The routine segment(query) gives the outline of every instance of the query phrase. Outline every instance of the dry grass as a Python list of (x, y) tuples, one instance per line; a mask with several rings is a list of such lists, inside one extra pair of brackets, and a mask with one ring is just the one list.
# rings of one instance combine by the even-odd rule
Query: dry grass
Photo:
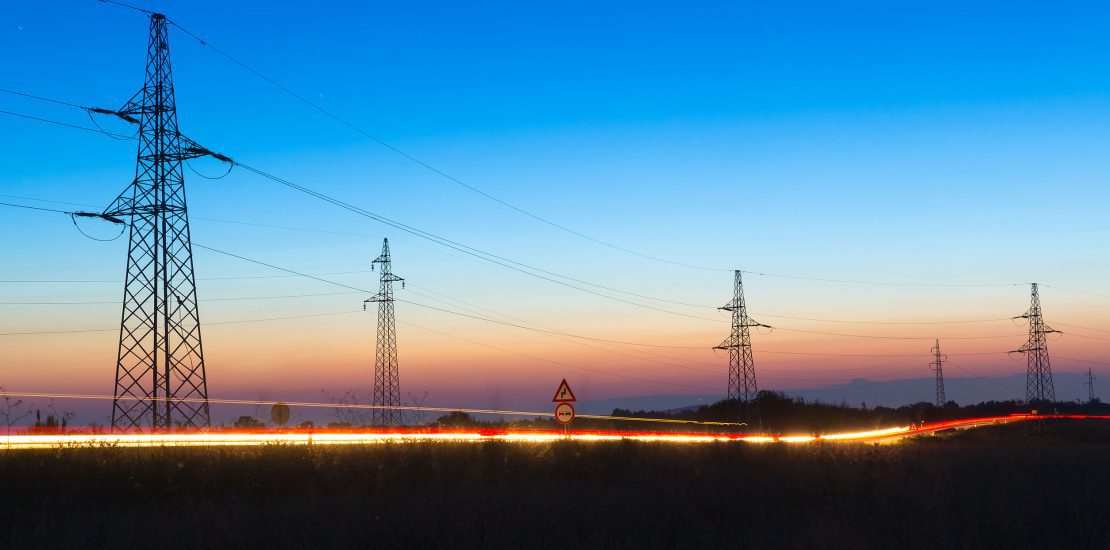
[(382, 547), (801, 547), (860, 548), (985, 547), (1110, 548), (1110, 429), (1096, 424), (1071, 423), (1036, 434), (1011, 426), (883, 446), (825, 444), (796, 446), (733, 444), (695, 445), (617, 444), (397, 444), (356, 447), (284, 447), (196, 449), (69, 449), (0, 453), (0, 505), (5, 519), (0, 538), (7, 548), (64, 546), (275, 547), (369, 546)]

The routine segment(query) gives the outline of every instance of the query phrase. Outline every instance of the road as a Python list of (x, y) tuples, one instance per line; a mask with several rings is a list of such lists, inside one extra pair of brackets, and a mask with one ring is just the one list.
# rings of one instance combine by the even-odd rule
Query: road
[(1110, 416), (1013, 414), (1015, 415), (974, 418), (864, 431), (816, 435), (769, 435), (675, 432), (575, 430), (544, 430), (518, 431), (503, 429), (404, 428), (339, 430), (323, 429), (233, 429), (164, 433), (95, 433), (72, 431), (65, 433), (35, 432), (0, 436), (0, 450), (71, 447), (242, 446), (275, 444), (340, 445), (427, 441), (438, 442), (470, 442), (499, 441), (529, 443), (540, 443), (564, 440), (601, 442), (627, 440), (683, 444), (725, 442), (738, 442), (754, 444), (782, 443), (787, 444), (822, 442), (889, 442), (909, 437), (931, 434), (946, 430), (975, 428), (985, 426), (1050, 419), (1089, 419), (1110, 420)]

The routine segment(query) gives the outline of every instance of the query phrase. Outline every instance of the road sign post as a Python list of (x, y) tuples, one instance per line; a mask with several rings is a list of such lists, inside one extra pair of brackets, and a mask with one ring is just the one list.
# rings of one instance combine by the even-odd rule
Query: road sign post
[(555, 409), (555, 418), (561, 425), (568, 426), (575, 416), (575, 411), (572, 405), (569, 403), (564, 402), (557, 405)]
[(551, 401), (557, 404), (554, 414), (556, 421), (563, 425), (565, 431), (569, 431), (569, 425), (573, 420), (575, 416), (575, 411), (572, 403), (577, 401), (565, 378), (563, 379), (557, 389)]
[(278, 402), (272, 406), (271, 413), (271, 419), (282, 428), (288, 421), (290, 417), (290, 409), (288, 405), (282, 402)]
[(560, 384), (552, 400), (553, 403), (568, 402), (575, 402), (577, 401), (566, 380), (567, 379), (563, 379)]

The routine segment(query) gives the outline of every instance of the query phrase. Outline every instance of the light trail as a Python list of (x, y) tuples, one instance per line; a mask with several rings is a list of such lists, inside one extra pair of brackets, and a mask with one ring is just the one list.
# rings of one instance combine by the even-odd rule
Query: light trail
[[(445, 413), (460, 412), (471, 414), (480, 414), (505, 416), (554, 417), (554, 412), (536, 412), (493, 409), (476, 409), (453, 407), (435, 407), (392, 405), (387, 408), (410, 411), (441, 412)], [(742, 427), (747, 423), (691, 420), (664, 418), (636, 417), (585, 414), (579, 413), (576, 418), (623, 421)], [(99, 400), (115, 400), (115, 396), (103, 394), (85, 394), (0, 391), (0, 396), (31, 398)], [(362, 404), (283, 401), (282, 403), (291, 407), (357, 409), (381, 409), (387, 406)], [(173, 402), (245, 405), (274, 405), (275, 401), (229, 399), (218, 399), (172, 398)], [(129, 401), (145, 401), (149, 399), (121, 395), (118, 400)], [(167, 402), (166, 398), (158, 398), (154, 400), (161, 403)]]
[(1015, 415), (974, 418), (856, 432), (819, 435), (757, 435), (745, 434), (590, 430), (586, 431), (423, 428), (391, 428), (344, 430), (319, 430), (307, 429), (285, 430), (231, 429), (161, 433), (103, 433), (73, 432), (61, 433), (34, 431), (0, 437), (0, 450), (117, 447), (199, 447), (289, 445), (354, 445), (431, 442), (452, 443), (474, 443), (494, 441), (517, 443), (550, 443), (560, 441), (601, 442), (630, 441), (678, 444), (710, 443), (795, 444), (826, 442), (863, 442), (880, 443), (952, 429), (963, 429), (1016, 422), (1051, 419), (1087, 419), (1110, 420), (1110, 415), (1048, 415), (1014, 414)]

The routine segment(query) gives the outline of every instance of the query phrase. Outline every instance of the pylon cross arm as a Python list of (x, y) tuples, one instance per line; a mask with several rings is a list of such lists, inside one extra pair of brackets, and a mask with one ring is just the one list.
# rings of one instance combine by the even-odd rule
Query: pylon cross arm
[(714, 347), (713, 349), (720, 349), (722, 350), (735, 349), (739, 347), (739, 345), (731, 336), (724, 341), (720, 344)]
[(92, 111), (104, 114), (111, 114), (133, 123), (138, 124), (139, 120), (134, 118), (135, 115), (140, 115), (146, 111), (143, 103), (143, 99), (145, 88), (139, 90), (117, 110), (112, 111), (104, 109), (95, 109)]
[(234, 162), (229, 156), (214, 152), (182, 134), (178, 133), (178, 137), (180, 141), (180, 152), (177, 154), (178, 160), (184, 160), (206, 156), (210, 156), (224, 162), (234, 164)]

